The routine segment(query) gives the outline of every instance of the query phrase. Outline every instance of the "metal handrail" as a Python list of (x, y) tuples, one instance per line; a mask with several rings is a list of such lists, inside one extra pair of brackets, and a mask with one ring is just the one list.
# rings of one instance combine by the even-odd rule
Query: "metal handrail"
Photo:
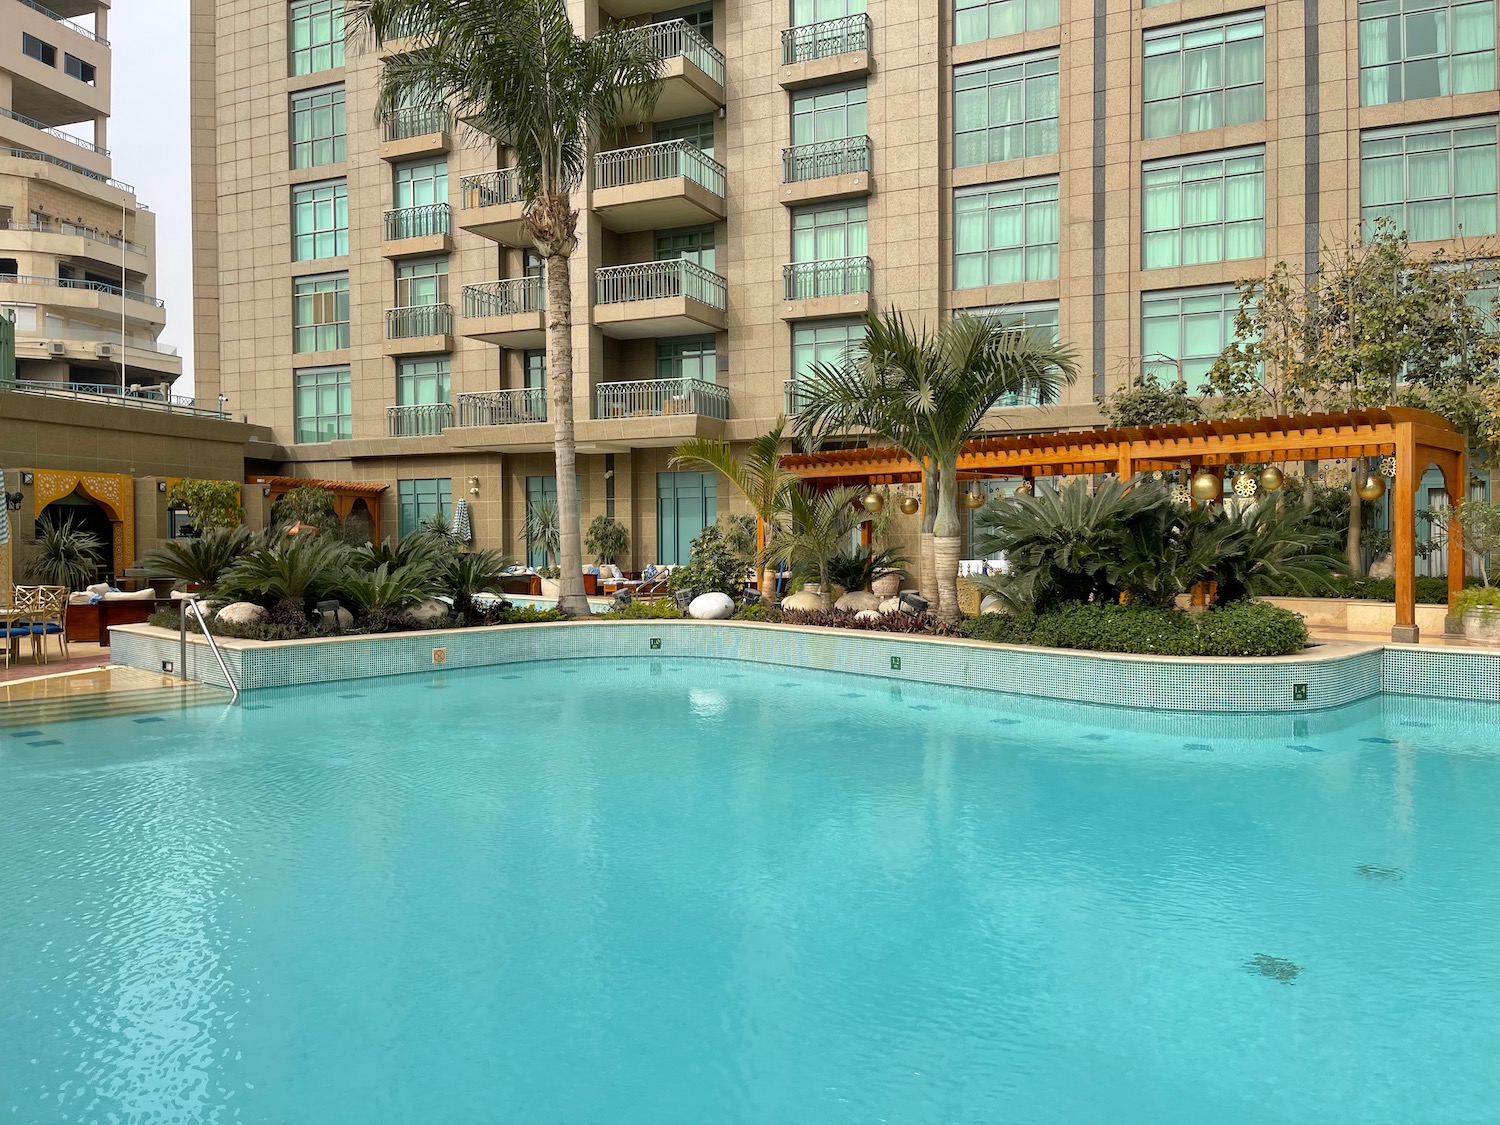
[(512, 315), (545, 311), (545, 289), (542, 277), (528, 276), (463, 286), (462, 294), (462, 315), (466, 318), (475, 318)]
[(789, 301), (816, 298), (869, 294), (871, 286), (871, 260), (867, 256), (814, 262), (788, 264), (783, 267), (784, 299)]
[(789, 418), (796, 417), (801, 411), (802, 404), (804, 400), (804, 392), (796, 378), (784, 380), (783, 386), (784, 398), (784, 406), (783, 413)]
[(484, 426), (522, 424), (547, 421), (547, 390), (541, 387), (531, 387), (461, 394), (459, 398), (459, 426)]
[(729, 413), (728, 389), (717, 384), (689, 378), (600, 383), (596, 387), (596, 418), (645, 417), (695, 414), (727, 421)]
[(103, 243), (114, 248), (140, 254), (146, 254), (146, 248), (117, 236), (77, 224), (37, 219), (18, 220), (0, 221), (0, 230), (63, 235), (82, 238)]
[(193, 397), (168, 395), (162, 396), (124, 391), (117, 385), (25, 380), (17, 380), (3, 384), (3, 390), (83, 401), (100, 401), (104, 404), (146, 409), (157, 409), (169, 413), (181, 412), (201, 417), (224, 418), (228, 415), (223, 409), (198, 408)]
[(872, 25), (868, 14), (858, 13), (799, 27), (787, 28), (781, 34), (782, 60), (783, 66), (869, 49)]
[(383, 118), (383, 140), (390, 142), (450, 131), (450, 119), (447, 106), (438, 104), (402, 107), (391, 111)]
[(691, 62), (718, 84), (723, 86), (726, 71), (725, 57), (683, 18), (645, 25), (639, 30), (662, 60), (680, 56)]
[(35, 275), (0, 274), (0, 283), (9, 283), (48, 286), (105, 293), (148, 304), (158, 308), (164, 307), (164, 300), (136, 291), (126, 290), (110, 284), (83, 279), (51, 277)]
[(439, 436), (444, 429), (453, 425), (453, 407), (446, 403), (396, 406), (387, 408), (388, 437)]
[(62, 140), (104, 156), (110, 156), (109, 150), (36, 120), (4, 107), (0, 107), (0, 115), (24, 124)]
[(460, 183), (463, 209), (473, 209), (524, 202), (518, 170), (513, 167), (486, 173), (461, 177)]
[(719, 310), (727, 308), (727, 283), (724, 278), (689, 260), (680, 258), (662, 261), (599, 268), (595, 272), (596, 291), (595, 298), (597, 304), (613, 304), (666, 298), (687, 297)]
[(39, 151), (8, 146), (0, 146), (0, 155), (48, 163), (106, 184), (133, 195), (135, 191), (133, 186), (111, 178), (87, 168)]
[(594, 158), (594, 188), (598, 190), (659, 181), (680, 177), (687, 178), (721, 198), (726, 192), (727, 170), (689, 141), (680, 139), (601, 153)]
[(869, 172), (871, 168), (871, 140), (867, 135), (791, 146), (783, 149), (783, 182), (791, 183), (862, 172)]
[(197, 598), (184, 597), (181, 601), (180, 624), (180, 669), (183, 679), (187, 676), (187, 616), (189, 609), (197, 619), (204, 636), (232, 693), (231, 705), (239, 700), (240, 690), (224, 659), (203, 615)]
[(110, 46), (110, 41), (76, 22), (60, 15), (32, 0), (19, 0), (23, 5), (33, 10), (83, 36), (104, 46)]
[(389, 241), (451, 234), (451, 208), (446, 202), (425, 205), (390, 209), (384, 212), (385, 240)]

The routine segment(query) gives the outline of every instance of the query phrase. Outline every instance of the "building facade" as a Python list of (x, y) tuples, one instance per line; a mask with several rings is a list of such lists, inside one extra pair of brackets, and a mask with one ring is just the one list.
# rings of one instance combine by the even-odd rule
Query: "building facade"
[[(1173, 0), (1144, 4), (1110, 0), (724, 0), (666, 11), (649, 0), (575, 0), (574, 20), (585, 33), (611, 20), (639, 24), (664, 56), (664, 87), (654, 115), (605, 140), (576, 199), (583, 231), (573, 264), (577, 419), (584, 520), (607, 513), (631, 526), (633, 563), (681, 561), (696, 529), (733, 506), (710, 477), (668, 469), (670, 447), (695, 434), (744, 441), (796, 409), (796, 379), (815, 360), (836, 358), (868, 310), (898, 309), (926, 323), (958, 310), (999, 310), (1055, 330), (1077, 353), (1083, 375), (1056, 406), (1000, 405), (994, 429), (1061, 429), (1096, 422), (1095, 397), (1148, 372), (1197, 382), (1232, 334), (1237, 279), (1262, 276), (1278, 261), (1310, 269), (1321, 246), (1350, 239), (1363, 219), (1390, 213), (1419, 247), (1460, 246), (1496, 232), (1495, 0)], [(386, 527), (404, 528), (464, 497), (479, 541), (514, 552), (527, 504), (547, 495), (552, 483), (539, 265), (520, 232), (520, 204), (504, 151), (434, 106), (413, 106), (376, 120), (381, 52), (344, 45), (339, 0), (193, 0), (194, 215), (199, 387), (273, 430), (299, 475), (390, 483)]]
[(182, 367), (175, 349), (158, 340), (167, 320), (163, 302), (155, 296), (155, 219), (128, 185), (113, 179), (108, 140), (111, 69), (107, 0), (0, 0), (0, 306), (15, 313), (19, 379), (72, 384), (91, 393), (167, 396)]

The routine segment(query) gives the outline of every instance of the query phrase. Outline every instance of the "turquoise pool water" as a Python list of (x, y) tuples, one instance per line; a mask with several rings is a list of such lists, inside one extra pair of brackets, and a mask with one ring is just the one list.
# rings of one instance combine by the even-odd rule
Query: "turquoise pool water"
[(1336, 713), (1244, 719), (1141, 714), (761, 667), (670, 660), (570, 663), (468, 671), (253, 694), (242, 708), (0, 730), (0, 1121), (313, 1123), (898, 1123), (1455, 1125), (1500, 1117), (1500, 708), (1382, 699)]

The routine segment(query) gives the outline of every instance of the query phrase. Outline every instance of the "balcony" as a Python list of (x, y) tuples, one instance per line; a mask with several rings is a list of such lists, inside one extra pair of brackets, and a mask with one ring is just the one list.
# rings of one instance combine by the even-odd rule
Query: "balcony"
[(596, 385), (595, 419), (608, 419), (698, 415), (726, 421), (729, 415), (729, 400), (727, 388), (695, 379), (683, 378), (604, 383)]
[(545, 388), (518, 388), (459, 395), (459, 425), (464, 427), (517, 425), (547, 422), (547, 393)]
[(685, 139), (600, 153), (595, 157), (593, 177), (593, 205), (605, 226), (621, 233), (689, 226), (713, 222), (725, 218), (726, 169)]
[(136, 191), (132, 185), (111, 178), (101, 173), (64, 159), (25, 147), (16, 147), (0, 141), (0, 158), (10, 158), (34, 161), (60, 168), (107, 185), (133, 196)]
[[(34, 147), (53, 148), (98, 175), (107, 175), (110, 167), (109, 150), (67, 133), (60, 129), (0, 105), (0, 144), (30, 148)], [(37, 133), (51, 139), (44, 141)]]
[[(640, 26), (640, 33), (647, 38), (663, 61), (659, 96), (652, 117), (657, 120), (668, 120), (712, 112), (725, 105), (724, 83), (726, 70), (724, 56), (683, 19)], [(626, 123), (635, 123), (640, 117), (627, 118)]]
[(122, 392), (118, 384), (95, 384), (64, 382), (19, 380), (0, 386), (4, 391), (32, 394), (55, 398), (203, 417), (225, 418), (224, 408), (199, 408), (193, 397), (172, 395), (168, 385), (129, 388)]
[(545, 287), (542, 277), (525, 277), (464, 286), (462, 295), (462, 336), (513, 349), (539, 348), (545, 346)]
[(797, 320), (821, 317), (863, 315), (870, 309), (871, 263), (868, 256), (825, 261), (789, 264), (783, 267), (783, 302), (781, 317), (785, 320)]
[(508, 246), (528, 247), (532, 244), (525, 233), (523, 216), (524, 200), (518, 174), (514, 168), (461, 178), (462, 208), (459, 223), (460, 228)]
[(452, 309), (448, 303), (394, 308), (386, 310), (386, 334), (385, 355), (392, 356), (447, 352), (453, 349)]
[(20, 0), (21, 4), (39, 13), (53, 22), (105, 47), (110, 46), (110, 41), (84, 26), (71, 19), (65, 17), (33, 0)]
[(726, 329), (727, 283), (722, 277), (687, 259), (672, 260), (601, 268), (595, 271), (594, 322), (606, 336), (622, 339), (666, 337)]
[(399, 161), (421, 156), (429, 156), (447, 153), (451, 147), (451, 117), (445, 105), (436, 104), (400, 108), (392, 111), (383, 118), (379, 157), (389, 161)]
[(789, 206), (815, 201), (862, 197), (870, 194), (873, 189), (873, 177), (871, 171), (871, 143), (868, 135), (794, 146), (783, 149), (783, 183), (780, 201)]
[(80, 241), (75, 245), (59, 242), (40, 242), (33, 244), (39, 249), (45, 247), (52, 253), (65, 257), (84, 257), (117, 265), (122, 251), (133, 255), (146, 256), (145, 247), (98, 229), (74, 223), (33, 218), (28, 220), (0, 221), (0, 233), (36, 234)]
[(860, 13), (809, 25), (785, 29), (781, 35), (781, 63), (778, 80), (783, 89), (793, 89), (833, 81), (851, 80), (869, 74), (871, 70), (870, 50), (872, 25), (868, 14)]
[(796, 417), (804, 407), (806, 391), (796, 378), (785, 380), (783, 384), (784, 399), (783, 412), (785, 416), (789, 418)]
[(390, 407), (387, 411), (387, 428), (388, 436), (397, 438), (439, 436), (443, 429), (453, 426), (453, 409), (451, 405), (444, 403)]
[(451, 207), (445, 203), (387, 210), (384, 214), (384, 237), (381, 254), (389, 259), (450, 253), (452, 249), (451, 226)]
[(116, 322), (123, 314), (129, 319), (154, 326), (158, 331), (165, 323), (164, 302), (159, 298), (137, 291), (89, 280), (30, 275), (0, 274), (0, 299), (7, 303), (32, 304), (97, 312)]

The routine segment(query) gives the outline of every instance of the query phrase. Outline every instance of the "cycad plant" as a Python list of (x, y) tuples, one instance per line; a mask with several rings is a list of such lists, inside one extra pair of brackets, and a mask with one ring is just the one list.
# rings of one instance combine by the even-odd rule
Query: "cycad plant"
[(770, 550), (770, 561), (817, 571), (822, 607), (826, 611), (830, 604), (830, 562), (863, 519), (863, 510), (857, 507), (858, 488), (838, 488), (817, 494), (806, 484), (799, 483), (787, 492), (789, 524), (777, 537)]
[(365, 617), (387, 618), (410, 606), (431, 597), (441, 589), (440, 576), (428, 562), (413, 562), (393, 569), (385, 563), (370, 571), (346, 574), (340, 581), (340, 591)]
[(141, 558), (139, 565), (154, 574), (160, 574), (195, 586), (209, 592), (238, 557), (252, 546), (253, 536), (244, 526), (229, 528), (219, 528), (205, 532), (197, 538), (170, 541), (159, 546)]
[(251, 600), (266, 605), (282, 623), (297, 624), (305, 620), (306, 602), (339, 591), (350, 572), (351, 551), (346, 544), (330, 536), (299, 535), (285, 538), (278, 544), (246, 551), (223, 575), (218, 585), (221, 596)]
[(381, 44), (411, 36), (415, 48), (385, 60), (378, 103), (385, 112), (416, 99), (443, 102), (462, 120), (511, 150), (522, 196), (526, 233), (545, 263), (547, 362), (560, 514), (559, 552), (561, 557), (559, 609), (578, 617), (590, 614), (582, 583), (582, 537), (576, 486), (570, 257), (576, 248), (578, 216), (570, 200), (589, 167), (593, 142), (632, 119), (649, 119), (660, 87), (661, 60), (646, 34), (619, 24), (605, 24), (589, 37), (579, 36), (570, 17), (568, 0), (348, 0), (345, 23), (353, 36)]
[(499, 586), (499, 575), (515, 563), (514, 559), (497, 551), (484, 549), (451, 556), (439, 574), (439, 581), (443, 592), (452, 597), (454, 613), (467, 619), (473, 616), (475, 594), (497, 590)]

